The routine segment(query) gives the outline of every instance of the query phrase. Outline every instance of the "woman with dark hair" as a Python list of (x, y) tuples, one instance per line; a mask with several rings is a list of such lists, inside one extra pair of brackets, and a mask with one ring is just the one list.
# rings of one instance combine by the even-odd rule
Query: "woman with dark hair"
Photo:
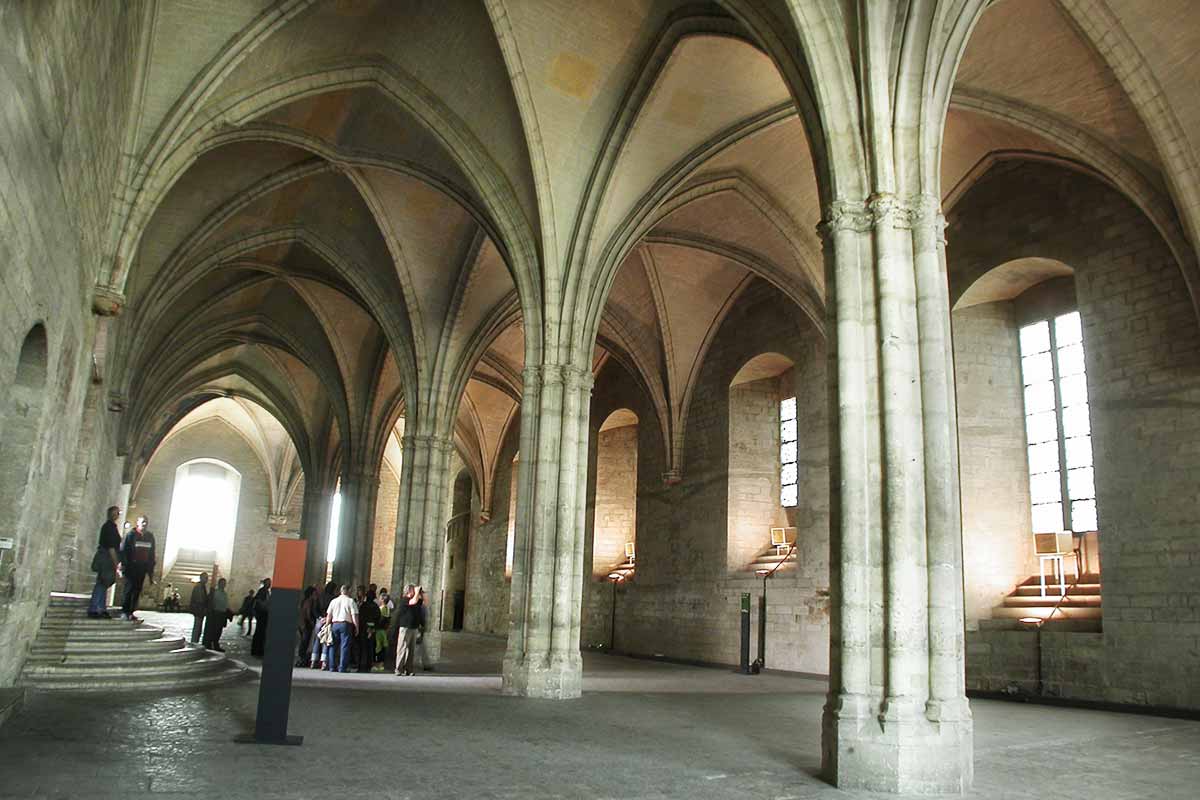
[(320, 613), (320, 596), (315, 586), (310, 585), (305, 588), (300, 608), (298, 623), (299, 642), (297, 666), (305, 667), (308, 663), (307, 655), (310, 651), (312, 638), (317, 618)]
[(265, 646), (266, 627), (269, 616), (269, 603), (271, 582), (270, 578), (263, 578), (259, 589), (255, 595), (253, 604), (255, 627), (251, 647), (251, 655), (259, 658), (263, 657)]

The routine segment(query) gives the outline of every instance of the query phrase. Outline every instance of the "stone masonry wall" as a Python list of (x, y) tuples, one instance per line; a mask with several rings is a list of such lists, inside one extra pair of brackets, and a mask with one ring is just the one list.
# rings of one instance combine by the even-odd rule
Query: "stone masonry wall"
[[(0, 461), (6, 465), (2, 480), (20, 476), (25, 490), (0, 508), (16, 547), (0, 561), (0, 686), (11, 685), (19, 672), (50, 592), (68, 571), (58, 558), (79, 529), (97, 531), (106, 505), (114, 502), (114, 427), (103, 409), (91, 427), (99, 449), (106, 453), (82, 469), (89, 486), (80, 496), (78, 519), (69, 518), (71, 483), (81, 472), (71, 466), (78, 451), (97, 320), (91, 315), (92, 291), (103, 257), (134, 75), (141, 11), (135, 5), (95, 1), (76, 3), (7, 3), (0, 6), (0, 129), (0, 337)], [(47, 368), (43, 389), (24, 421), (36, 427), (35, 447), (9, 454), (2, 444), (13, 439), (11, 389), (19, 351), (28, 332), (39, 322), (47, 332)]]
[[(757, 630), (757, 598), (763, 584), (750, 572), (730, 572), (727, 559), (728, 532), (729, 386), (735, 374), (749, 359), (766, 352), (782, 353), (796, 364), (793, 381), (802, 418), (800, 505), (792, 516), (798, 528), (798, 566), (772, 577), (769, 589), (767, 665), (776, 668), (824, 674), (828, 668), (828, 457), (824, 343), (820, 335), (798, 309), (769, 285), (757, 281), (738, 299), (713, 340), (701, 371), (688, 415), (681, 483), (663, 485), (666, 462), (662, 433), (654, 411), (636, 381), (613, 360), (599, 374), (593, 394), (587, 542), (584, 573), (590, 574), (596, 466), (596, 434), (602, 421), (615, 409), (628, 408), (638, 415), (637, 575), (617, 590), (615, 647), (625, 652), (712, 663), (733, 664), (738, 660), (740, 595), (747, 591), (755, 597), (753, 626)], [(589, 581), (584, 588), (582, 646), (608, 647), (613, 589), (604, 583)], [(777, 408), (762, 425), (778, 426)], [(769, 544), (769, 531), (763, 530), (762, 550)]]
[(383, 466), (380, 472), (380, 481), (375, 514), (375, 528), (372, 547), (372, 556), (369, 580), (381, 588), (390, 588), (398, 512), (399, 486), (399, 479), (389, 467)]
[(1033, 256), (1058, 259), (1076, 269), (1075, 289), (1083, 323), (1096, 478), (1103, 605), (1103, 679), (1097, 682), (1096, 700), (1194, 708), (1200, 703), (1200, 541), (1200, 492), (1195, 491), (1200, 459), (1200, 327), (1179, 269), (1159, 234), (1129, 201), (1098, 181), (1064, 169), (1010, 162), (993, 167), (953, 210), (947, 232), (952, 299), (990, 268), (1012, 259)]
[[(129, 516), (146, 515), (150, 520), (150, 530), (155, 533), (159, 549), (158, 579), (164, 567), (162, 556), (171, 533), (168, 528), (176, 469), (182, 464), (197, 458), (213, 458), (229, 464), (241, 473), (241, 479), (232, 559), (227, 577), (229, 597), (242, 597), (248, 590), (257, 588), (260, 579), (272, 575), (277, 534), (268, 524), (270, 505), (268, 478), (262, 464), (244, 439), (229, 425), (218, 419), (210, 419), (188, 427), (165, 440), (148, 463), (143, 478), (129, 504)], [(147, 591), (145, 606), (151, 606), (158, 593)]]
[(513, 462), (519, 443), (519, 425), (514, 425), (508, 434), (500, 452), (492, 489), (492, 506), (488, 520), (479, 523), (470, 530), (467, 548), (464, 630), (479, 633), (507, 636), (509, 629), (510, 579), (505, 576), (505, 562), (510, 516), (513, 506), (510, 500), (515, 488)]
[(1032, 548), (1028, 469), (1024, 423), (1024, 405), (1017, 329), (1011, 301), (987, 303), (954, 311), (952, 317), (959, 435), (966, 629), (977, 630), (979, 618), (986, 619), (1015, 585), (1036, 572), (1037, 562)]
[(638, 427), (635, 423), (598, 432), (594, 543), (592, 547), (592, 577), (604, 579), (611, 569), (625, 562), (625, 543), (636, 542), (637, 441)]

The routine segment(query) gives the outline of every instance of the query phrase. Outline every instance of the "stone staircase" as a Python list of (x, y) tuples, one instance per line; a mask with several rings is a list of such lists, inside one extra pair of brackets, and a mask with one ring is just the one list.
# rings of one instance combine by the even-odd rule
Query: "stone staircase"
[(1084, 573), (1076, 583), (1075, 576), (1067, 576), (1067, 598), (1060, 603), (1061, 595), (1058, 583), (1046, 585), (1046, 594), (1042, 597), (1040, 576), (1032, 576), (1016, 586), (1000, 605), (993, 608), (991, 620), (980, 620), (980, 629), (999, 630), (1019, 628), (1022, 619), (1051, 619), (1045, 624), (1048, 629), (1076, 632), (1100, 632), (1102, 624), (1100, 575), (1093, 573)]
[(20, 678), (22, 687), (42, 691), (88, 692), (138, 691), (143, 692), (184, 692), (220, 686), (245, 675), (247, 671), (243, 666), (221, 655), (187, 644), (181, 637), (165, 634), (163, 629), (145, 623), (118, 620), (90, 619), (86, 616), (88, 596), (53, 593), (37, 638), (33, 644)]
[[(207, 573), (211, 577), (214, 570), (215, 553), (189, 553), (182, 550), (169, 572), (161, 578), (161, 585), (172, 584), (180, 593), (182, 601), (186, 605), (192, 584), (198, 582), (198, 578), (201, 573)], [(216, 582), (210, 580), (210, 586)]]
[(789, 553), (787, 548), (777, 548), (772, 546), (759, 555), (745, 570), (751, 573), (757, 574), (764, 570), (770, 572), (778, 568), (777, 572), (783, 573), (796, 567), (797, 555), (795, 548)]

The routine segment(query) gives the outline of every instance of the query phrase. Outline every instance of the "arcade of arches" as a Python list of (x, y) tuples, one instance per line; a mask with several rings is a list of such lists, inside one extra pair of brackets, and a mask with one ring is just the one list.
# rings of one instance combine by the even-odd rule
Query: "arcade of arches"
[[(458, 631), (504, 637), (503, 691), (524, 697), (577, 698), (587, 649), (717, 665), (738, 663), (740, 598), (768, 591), (766, 667), (829, 678), (822, 728), (822, 774), (837, 786), (892, 791), (959, 791), (972, 785), (973, 733), (967, 690), (1200, 711), (1200, 326), (1196, 303), (1200, 207), (1200, 23), (1181, 0), (913, 0), (853, 3), (765, 0), (586, 2), (567, 0), (230, 0), (55, 3), (0, 3), (0, 195), (0, 512), (15, 543), (0, 562), (0, 687), (17, 682), (50, 591), (89, 591), (95, 531), (109, 504), (151, 519), (166, 576), (192, 562), (216, 564), (238, 597), (271, 572), (277, 536), (307, 539), (306, 579), (431, 588), (431, 657)], [(1036, 576), (1062, 566), (1047, 593)]]

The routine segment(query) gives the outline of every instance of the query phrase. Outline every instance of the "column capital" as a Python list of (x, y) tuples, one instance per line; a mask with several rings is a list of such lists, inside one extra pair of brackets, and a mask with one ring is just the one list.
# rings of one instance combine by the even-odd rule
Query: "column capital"
[(116, 317), (123, 311), (126, 304), (126, 299), (124, 295), (113, 287), (97, 285), (93, 287), (92, 308), (94, 314), (105, 317)]
[(834, 200), (827, 205), (823, 219), (816, 228), (823, 240), (829, 240), (839, 232), (848, 231), (858, 233), (865, 233), (871, 230), (872, 218), (871, 213), (864, 201), (852, 200)]

